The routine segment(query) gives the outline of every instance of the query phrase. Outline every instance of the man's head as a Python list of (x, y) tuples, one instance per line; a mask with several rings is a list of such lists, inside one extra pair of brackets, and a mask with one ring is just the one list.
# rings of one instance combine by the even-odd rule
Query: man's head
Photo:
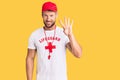
[(45, 25), (47, 28), (51, 28), (55, 23), (57, 15), (57, 7), (55, 3), (49, 2), (45, 2), (42, 7), (42, 15), (43, 21)]

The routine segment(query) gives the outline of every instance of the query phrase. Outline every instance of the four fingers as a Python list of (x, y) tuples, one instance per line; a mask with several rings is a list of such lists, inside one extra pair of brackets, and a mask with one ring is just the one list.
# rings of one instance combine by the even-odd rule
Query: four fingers
[(70, 26), (70, 30), (72, 30), (73, 20), (72, 21)]
[(65, 28), (72, 27), (73, 23), (73, 19), (70, 25), (70, 18), (68, 18), (64, 17), (64, 24), (60, 19), (60, 23), (63, 28)]

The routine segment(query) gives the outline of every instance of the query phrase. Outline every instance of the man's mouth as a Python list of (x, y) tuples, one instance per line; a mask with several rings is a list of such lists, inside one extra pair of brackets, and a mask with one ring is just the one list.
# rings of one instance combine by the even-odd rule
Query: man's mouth
[(45, 21), (48, 22), (52, 22), (50, 21)]
[(50, 21), (45, 22), (48, 24), (49, 24), (52, 22)]

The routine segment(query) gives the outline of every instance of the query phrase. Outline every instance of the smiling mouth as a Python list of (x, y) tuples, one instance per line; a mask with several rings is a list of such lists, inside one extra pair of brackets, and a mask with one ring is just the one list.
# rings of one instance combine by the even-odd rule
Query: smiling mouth
[(45, 21), (48, 22), (52, 22), (50, 21)]
[(52, 22), (47, 22), (45, 23), (50, 24)]

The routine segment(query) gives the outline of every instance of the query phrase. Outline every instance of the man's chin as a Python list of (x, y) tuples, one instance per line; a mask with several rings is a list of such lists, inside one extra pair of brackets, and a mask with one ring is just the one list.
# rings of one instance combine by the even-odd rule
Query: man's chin
[(46, 24), (44, 25), (48, 28), (52, 28), (53, 27), (55, 23), (51, 24)]
[(47, 28), (52, 28), (52, 25), (46, 25)]

